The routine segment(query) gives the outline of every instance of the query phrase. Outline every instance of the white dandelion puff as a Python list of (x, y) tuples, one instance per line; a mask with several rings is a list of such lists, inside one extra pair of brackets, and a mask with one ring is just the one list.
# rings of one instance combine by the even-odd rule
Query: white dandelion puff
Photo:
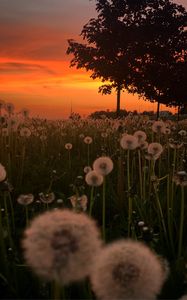
[(99, 254), (95, 262), (91, 276), (92, 287), (97, 297), (104, 300), (106, 299), (110, 300), (135, 299), (155, 299), (162, 287), (163, 283), (166, 279), (166, 275), (161, 264), (160, 260), (148, 247), (141, 243), (129, 240), (116, 242), (104, 248)]
[(0, 165), (0, 182), (4, 181), (6, 178), (6, 174), (7, 176), (6, 171), (3, 165), (1, 163)]
[(22, 242), (26, 261), (31, 268), (40, 276), (48, 280), (55, 280), (64, 285), (71, 283), (69, 282), (79, 281), (85, 278), (89, 273), (95, 260), (95, 256), (100, 249), (101, 243), (100, 234), (96, 226), (94, 221), (84, 214), (78, 214), (68, 210), (55, 209), (57, 210), (49, 211), (35, 218), (31, 223), (30, 227), (25, 231), (24, 238)]
[(95, 171), (94, 170), (89, 172), (88, 172), (85, 177), (85, 180), (88, 185), (93, 186), (98, 186), (102, 185), (103, 181), (103, 176)]
[(70, 150), (72, 149), (72, 144), (70, 143), (66, 143), (65, 145), (65, 149)]
[(94, 141), (93, 140), (90, 136), (86, 136), (84, 139), (84, 143), (86, 144), (90, 144)]
[(137, 148), (138, 146), (138, 141), (137, 137), (136, 137), (132, 135), (126, 134), (121, 138), (120, 143), (121, 147), (124, 149), (129, 150), (133, 150)]
[(113, 162), (110, 157), (100, 157), (96, 159), (93, 164), (93, 170), (100, 174), (104, 176), (108, 175), (113, 169)]
[(17, 202), (22, 205), (26, 205), (25, 206), (30, 204), (34, 201), (34, 197), (33, 194), (22, 194), (17, 198)]

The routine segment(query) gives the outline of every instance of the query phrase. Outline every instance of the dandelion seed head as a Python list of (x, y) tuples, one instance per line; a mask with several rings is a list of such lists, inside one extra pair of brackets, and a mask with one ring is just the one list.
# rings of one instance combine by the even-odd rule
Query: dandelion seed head
[(98, 186), (102, 185), (103, 181), (103, 176), (95, 171), (94, 170), (89, 172), (88, 172), (85, 177), (85, 180), (88, 185), (93, 186)]
[(138, 143), (140, 144), (146, 140), (147, 136), (145, 132), (140, 130), (138, 132), (137, 130), (134, 134), (134, 136), (138, 139)]
[(31, 136), (31, 130), (29, 128), (25, 127), (24, 127), (20, 129), (20, 136), (24, 137), (28, 137)]
[(161, 144), (159, 143), (153, 143), (149, 144), (147, 151), (149, 155), (150, 154), (153, 158), (153, 159), (157, 158), (155, 159), (159, 158), (159, 157), (163, 151), (163, 148)]
[(138, 141), (137, 137), (136, 137), (132, 135), (126, 134), (124, 135), (123, 135), (120, 141), (120, 144), (123, 149), (129, 150), (133, 150), (137, 148), (138, 146)]
[(22, 205), (26, 205), (24, 206), (31, 204), (34, 200), (34, 195), (30, 193), (31, 194), (23, 194), (19, 195), (18, 199), (17, 197), (17, 202)]
[(0, 182), (4, 181), (6, 178), (6, 174), (7, 176), (6, 171), (3, 165), (1, 163), (0, 165)]
[(55, 199), (55, 194), (53, 192), (44, 194), (45, 193), (40, 192), (42, 193), (39, 193), (39, 197), (41, 202), (46, 203), (52, 203)]
[(152, 126), (152, 131), (156, 133), (161, 133), (165, 134), (166, 126), (163, 121), (155, 121)]
[(84, 143), (86, 144), (90, 144), (94, 141), (93, 140), (90, 136), (86, 136), (84, 139)]
[(100, 253), (93, 267), (93, 270), (91, 274), (91, 281), (93, 288), (93, 290), (98, 298), (105, 300), (106, 299), (114, 299), (118, 300), (125, 299), (154, 299), (158, 293), (159, 293), (166, 278), (160, 260), (148, 247), (141, 243), (129, 240), (124, 241), (118, 241), (104, 248)]
[(72, 144), (70, 143), (66, 143), (65, 145), (65, 149), (70, 150), (72, 149)]
[(89, 274), (96, 255), (101, 246), (100, 234), (93, 220), (89, 218), (84, 214), (78, 214), (71, 211), (56, 209), (58, 210), (49, 211), (37, 217), (32, 221), (30, 227), (25, 232), (24, 238), (22, 242), (26, 261), (31, 268), (40, 276), (48, 280), (56, 280), (62, 284), (69, 284), (70, 282), (82, 280)]
[(89, 166), (85, 166), (84, 169), (84, 173), (86, 173), (86, 174), (91, 171), (92, 171), (92, 168)]
[(186, 171), (179, 171), (175, 173), (172, 180), (173, 180), (173, 183), (174, 181), (176, 185), (185, 186), (187, 186), (187, 175)]
[(111, 157), (106, 157), (102, 156), (104, 157), (100, 157), (95, 160), (93, 164), (93, 170), (100, 174), (104, 176), (108, 175), (113, 169), (113, 161), (109, 158)]

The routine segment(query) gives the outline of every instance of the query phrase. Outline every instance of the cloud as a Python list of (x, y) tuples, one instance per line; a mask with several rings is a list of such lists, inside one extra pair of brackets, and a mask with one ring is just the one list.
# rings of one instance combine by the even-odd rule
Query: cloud
[(31, 73), (37, 72), (41, 73), (45, 73), (53, 75), (55, 74), (55, 72), (47, 68), (47, 67), (36, 64), (32, 64), (15, 62), (2, 62), (4, 63), (0, 63), (0, 72), (6, 74)]

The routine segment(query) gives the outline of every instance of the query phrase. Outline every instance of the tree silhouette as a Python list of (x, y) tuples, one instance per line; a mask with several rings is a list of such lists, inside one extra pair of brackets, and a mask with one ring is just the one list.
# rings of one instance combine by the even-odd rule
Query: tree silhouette
[(176, 53), (181, 50), (182, 41), (180, 39), (187, 18), (185, 10), (182, 6), (173, 3), (169, 0), (96, 0), (96, 10), (98, 14), (97, 18), (92, 18), (83, 28), (81, 35), (86, 43), (79, 43), (71, 39), (68, 40), (69, 46), (66, 53), (75, 55), (70, 63), (70, 67), (84, 68), (92, 73), (90, 77), (94, 79), (99, 78), (104, 84), (99, 88), (99, 92), (109, 95), (114, 88), (117, 94), (117, 114), (120, 110), (120, 95), (122, 90), (125, 89), (132, 93), (136, 92), (142, 95), (147, 99), (149, 97), (151, 101), (158, 101), (158, 97), (161, 93), (157, 85), (149, 77), (154, 78), (155, 71), (163, 73), (167, 64), (167, 71), (170, 67), (170, 59), (174, 60)]

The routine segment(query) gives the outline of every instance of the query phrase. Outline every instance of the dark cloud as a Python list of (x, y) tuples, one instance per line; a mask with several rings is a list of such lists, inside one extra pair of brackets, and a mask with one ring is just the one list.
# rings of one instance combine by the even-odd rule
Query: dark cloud
[(54, 75), (55, 74), (54, 71), (51, 70), (43, 66), (36, 64), (19, 63), (17, 62), (6, 62), (4, 63), (0, 63), (0, 73), (13, 74), (18, 73), (16, 74), (25, 73), (41, 72)]

